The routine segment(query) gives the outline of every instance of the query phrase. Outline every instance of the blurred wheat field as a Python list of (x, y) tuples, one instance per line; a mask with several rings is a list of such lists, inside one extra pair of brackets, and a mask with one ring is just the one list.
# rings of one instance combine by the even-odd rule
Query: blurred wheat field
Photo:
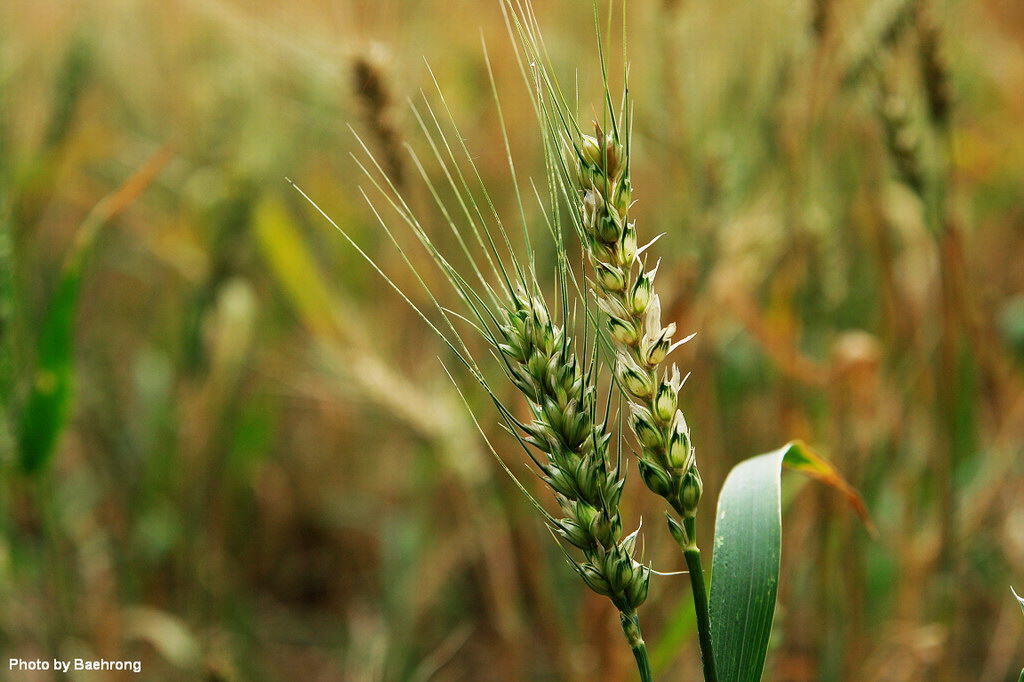
[[(360, 194), (357, 131), (443, 242), (452, 239), (404, 145), (431, 156), (409, 102), (445, 98), (503, 215), (517, 211), (484, 55), (490, 56), (520, 180), (543, 175), (540, 135), (497, 1), (91, 2), (9, 2), (0, 8), (0, 643), (0, 657), (142, 659), (145, 680), (633, 680), (635, 673), (610, 606), (582, 588), (525, 500), (492, 457), (439, 362), (447, 350), (351, 247), (288, 187), (292, 178), (407, 291), (420, 291)], [(659, 242), (665, 317), (697, 336), (677, 358), (691, 375), (681, 395), (712, 500), (733, 463), (796, 436), (813, 444), (862, 492), (879, 531), (873, 540), (831, 491), (787, 481), (782, 581), (766, 680), (1016, 680), (1024, 663), (1024, 621), (1009, 586), (1024, 587), (1024, 8), (1013, 0), (825, 0), (711, 3), (704, 0), (631, 0), (626, 9), (634, 131), (634, 217)], [(697, 680), (700, 659), (684, 578), (654, 579), (644, 625), (658, 680)], [(591, 3), (572, 0), (537, 7), (556, 69), (589, 103), (599, 87)], [(660, 519), (661, 509), (631, 474), (624, 501), (629, 518)], [(646, 556), (662, 571), (681, 570), (677, 553), (650, 530)], [(483, 418), (490, 439), (516, 473), (526, 473), (514, 441)], [(486, 417), (489, 401), (461, 376), (473, 407)], [(554, 254), (540, 246), (539, 271), (553, 271)], [(6, 670), (0, 679), (51, 679)], [(442, 185), (442, 168), (425, 164), (426, 175)], [(698, 519), (710, 538), (711, 512)], [(415, 254), (415, 238), (395, 233)]]

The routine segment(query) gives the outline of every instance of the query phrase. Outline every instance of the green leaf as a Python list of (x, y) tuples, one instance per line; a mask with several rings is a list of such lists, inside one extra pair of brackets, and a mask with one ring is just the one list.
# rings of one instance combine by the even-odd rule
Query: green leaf
[(64, 423), (71, 394), (73, 359), (73, 333), (80, 278), (78, 267), (72, 267), (64, 274), (44, 320), (38, 343), (38, 357), (31, 390), (20, 420), (18, 439), (21, 469), (26, 473), (34, 473), (44, 469), (51, 456)]
[(863, 501), (831, 465), (816, 455), (803, 442), (795, 441), (776, 451), (749, 459), (735, 466), (724, 483), (717, 507), (710, 603), (712, 637), (719, 680), (723, 682), (758, 682), (763, 671), (775, 609), (781, 550), (781, 469), (785, 464), (840, 490), (872, 531)]
[(171, 147), (162, 147), (119, 188), (102, 199), (88, 214), (77, 232), (75, 241), (66, 258), (58, 286), (42, 323), (37, 342), (38, 351), (31, 389), (19, 419), (17, 435), (20, 467), (24, 473), (33, 474), (43, 471), (49, 463), (64, 425), (72, 396), (75, 316), (84, 261), (92, 250), (98, 231), (132, 203), (156, 178), (173, 154)]

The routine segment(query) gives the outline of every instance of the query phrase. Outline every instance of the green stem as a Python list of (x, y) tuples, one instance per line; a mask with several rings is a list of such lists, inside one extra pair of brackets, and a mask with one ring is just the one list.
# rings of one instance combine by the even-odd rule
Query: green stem
[(653, 676), (645, 643), (641, 635), (637, 613), (633, 612), (627, 613), (620, 613), (620, 619), (622, 627), (636, 660), (641, 682), (653, 682)]
[(715, 659), (712, 642), (710, 612), (707, 592), (701, 560), (701, 550), (696, 546), (695, 533), (695, 525), (693, 517), (684, 517), (684, 524), (690, 542), (683, 549), (684, 556), (689, 570), (698, 628), (699, 641), (705, 682), (717, 682), (717, 677)]

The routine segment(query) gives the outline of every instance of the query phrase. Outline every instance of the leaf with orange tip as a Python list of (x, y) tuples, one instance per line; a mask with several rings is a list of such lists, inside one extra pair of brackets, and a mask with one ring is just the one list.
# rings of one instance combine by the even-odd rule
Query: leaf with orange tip
[(710, 603), (713, 642), (719, 679), (724, 682), (756, 682), (761, 679), (775, 610), (781, 559), (781, 471), (785, 465), (825, 483), (843, 494), (871, 533), (875, 532), (862, 499), (834, 467), (800, 441), (793, 441), (778, 450), (743, 461), (732, 469), (723, 486), (717, 507)]

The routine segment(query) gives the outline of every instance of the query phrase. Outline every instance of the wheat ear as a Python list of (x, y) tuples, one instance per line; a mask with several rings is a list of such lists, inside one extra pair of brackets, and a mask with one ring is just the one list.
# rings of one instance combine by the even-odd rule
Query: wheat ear
[(663, 367), (669, 352), (692, 337), (673, 342), (675, 323), (662, 326), (660, 297), (653, 291), (657, 265), (647, 271), (646, 246), (638, 246), (637, 230), (628, 215), (632, 200), (629, 151), (630, 111), (628, 88), (624, 86), (621, 115), (617, 117), (612, 102), (598, 10), (594, 7), (608, 133), (596, 122), (594, 136), (582, 134), (575, 115), (551, 70), (551, 62), (531, 4), (524, 0), (505, 0), (506, 16), (510, 34), (519, 41), (519, 65), (532, 94), (534, 107), (545, 134), (545, 154), (551, 171), (552, 191), (569, 205), (574, 227), (593, 270), (588, 283), (600, 309), (606, 314), (616, 380), (629, 402), (630, 425), (639, 442), (638, 464), (643, 481), (651, 490), (668, 501), (678, 518), (667, 513), (668, 528), (683, 552), (690, 572), (706, 681), (716, 682), (707, 593), (696, 538), (695, 518), (703, 487), (685, 418), (678, 406), (678, 393), (684, 381), (676, 365)]
[(589, 282), (601, 310), (607, 315), (608, 332), (614, 342), (616, 379), (629, 400), (630, 424), (640, 446), (636, 462), (647, 488), (666, 500), (680, 518), (666, 514), (668, 526), (688, 562), (698, 617), (705, 678), (713, 682), (715, 678), (706, 588), (696, 538), (695, 519), (703, 488), (686, 420), (677, 403), (683, 380), (676, 364), (665, 366), (666, 356), (693, 336), (674, 342), (675, 322), (662, 326), (660, 298), (653, 288), (658, 266), (647, 269), (646, 247), (638, 247), (636, 227), (628, 215), (632, 197), (627, 144), (621, 142), (616, 128), (607, 133), (595, 122), (595, 136), (583, 135), (570, 148), (575, 161), (580, 202), (581, 236), (593, 270)]
[(499, 327), (499, 349), (505, 359), (512, 382), (528, 400), (533, 422), (521, 425), (527, 443), (545, 455), (537, 464), (565, 516), (549, 520), (554, 533), (583, 552), (584, 562), (572, 561), (573, 567), (591, 590), (609, 598), (620, 612), (621, 624), (639, 665), (642, 679), (649, 680), (651, 674), (635, 611), (647, 598), (651, 570), (633, 559), (638, 530), (623, 539), (619, 503), (625, 480), (621, 473), (621, 462), (610, 457), (610, 436), (606, 422), (597, 422), (596, 395), (592, 372), (585, 370), (572, 351), (572, 341), (563, 327), (554, 325), (543, 301), (520, 292), (512, 296), (512, 305), (505, 311), (507, 322)]

